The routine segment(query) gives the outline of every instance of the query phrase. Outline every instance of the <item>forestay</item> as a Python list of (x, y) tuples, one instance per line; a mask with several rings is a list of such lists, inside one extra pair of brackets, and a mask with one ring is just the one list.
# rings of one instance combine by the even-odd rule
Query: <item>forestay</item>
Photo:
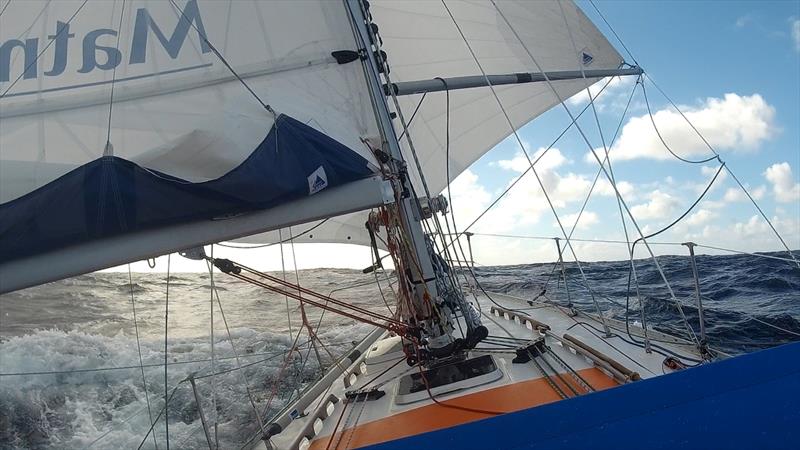
[[(3, 262), (99, 239), (188, 221), (207, 220), (269, 207), (372, 175), (376, 170), (375, 159), (363, 141), (379, 134), (360, 62), (337, 63), (331, 52), (357, 49), (349, 19), (343, 3), (327, 1), (282, 2), (195, 0), (61, 0), (12, 2), (0, 17), (0, 243)], [(195, 206), (182, 215), (175, 212), (189, 206), (181, 196), (169, 197), (173, 191), (188, 192)], [(209, 221), (208, 226), (225, 230), (225, 221)], [(289, 124), (289, 132), (281, 133), (282, 124)]]
[[(507, 0), (495, 2), (523, 41), (517, 39), (490, 0), (463, 1), (447, 0), (446, 4), (487, 75), (548, 71), (616, 69), (623, 59), (602, 34), (573, 2)], [(372, 0), (371, 12), (379, 30), (391, 69), (389, 76), (393, 82), (401, 82), (482, 74), (442, 1)], [(489, 87), (450, 91), (450, 175), (452, 180), (512, 132)], [(446, 187), (446, 93), (429, 93), (410, 126), (410, 132), (432, 195), (436, 195)], [(515, 128), (521, 127), (559, 103), (548, 84), (543, 82), (499, 87), (495, 89)], [(369, 238), (364, 229), (365, 213), (358, 213), (328, 221), (307, 235), (299, 237), (296, 242), (339, 242), (369, 244)], [(553, 82), (561, 98), (567, 98), (586, 88), (587, 80)], [(408, 120), (422, 95), (399, 97), (402, 112)], [(424, 195), (407, 144), (403, 139), (404, 150), (419, 195)], [(277, 241), (277, 234), (251, 237), (248, 242)], [(534, 56), (539, 66), (532, 61), (525, 48)], [(401, 136), (399, 121), (394, 122)]]

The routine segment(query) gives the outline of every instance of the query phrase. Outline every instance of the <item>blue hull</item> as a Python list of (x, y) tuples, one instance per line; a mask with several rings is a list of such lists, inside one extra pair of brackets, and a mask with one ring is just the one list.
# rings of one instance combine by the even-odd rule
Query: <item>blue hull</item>
[(641, 449), (800, 449), (800, 343), (794, 343), (666, 375), (538, 407), (368, 447), (375, 450), (412, 449), (610, 449), (630, 448)]

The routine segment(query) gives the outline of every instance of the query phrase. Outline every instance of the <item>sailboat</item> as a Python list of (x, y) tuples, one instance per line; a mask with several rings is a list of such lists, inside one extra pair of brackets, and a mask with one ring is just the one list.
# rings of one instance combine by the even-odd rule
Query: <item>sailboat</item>
[[(564, 107), (579, 127), (565, 100), (598, 83), (611, 77), (643, 77), (645, 70), (623, 56), (573, 2), (332, 0), (284, 2), (193, 0), (63, 0), (8, 2), (0, 13), (0, 294), (175, 252), (207, 264), (212, 271), (288, 297), (304, 308), (317, 308), (374, 326), (374, 330), (277, 414), (265, 417), (253, 403), (258, 430), (244, 446), (259, 449), (426, 448), (793, 448), (799, 440), (800, 343), (733, 358), (712, 348), (687, 322), (685, 337), (648, 328), (646, 318), (630, 323), (566, 305), (487, 292), (475, 277), (465, 248), (469, 232), (456, 229), (446, 188), (454, 178), (501, 141), (512, 135), (536, 176), (536, 166), (516, 130), (550, 109)], [(288, 241), (300, 243), (333, 242), (371, 246), (375, 272), (389, 257), (397, 275), (392, 315), (349, 304), (236, 261), (214, 257), (207, 247), (220, 242), (271, 243)], [(630, 220), (631, 298), (637, 299), (638, 283), (631, 245), (650, 246), (617, 187), (607, 156), (591, 152), (616, 196), (623, 223)], [(565, 258), (572, 256), (583, 275), (566, 228), (559, 222), (557, 275), (566, 283)], [(170, 395), (165, 386), (163, 405), (138, 447), (170, 448), (151, 435), (160, 418), (168, 416)], [(649, 251), (669, 297), (685, 318), (654, 253)], [(208, 448), (219, 448), (200, 408)], [(310, 230), (287, 238), (286, 229), (302, 224)], [(787, 246), (787, 261), (800, 267)], [(311, 340), (316, 335), (302, 314)]]

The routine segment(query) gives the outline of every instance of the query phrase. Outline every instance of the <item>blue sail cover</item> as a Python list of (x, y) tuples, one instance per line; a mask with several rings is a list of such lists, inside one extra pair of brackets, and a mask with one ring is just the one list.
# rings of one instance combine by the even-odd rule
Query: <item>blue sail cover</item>
[(266, 137), (245, 161), (225, 175), (210, 181), (193, 183), (159, 172), (142, 167), (128, 160), (113, 156), (104, 156), (79, 167), (34, 191), (0, 206), (0, 262), (5, 262), (65, 247), (123, 234), (194, 221), (218, 218), (268, 208), (315, 193), (320, 190), (352, 182), (373, 175), (366, 159), (328, 136), (286, 115), (280, 115)]

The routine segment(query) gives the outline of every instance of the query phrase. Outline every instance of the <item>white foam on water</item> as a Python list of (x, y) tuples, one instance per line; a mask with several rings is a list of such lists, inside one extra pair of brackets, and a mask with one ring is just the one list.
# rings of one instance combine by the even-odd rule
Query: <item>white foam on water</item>
[[(129, 448), (138, 446), (151, 426), (135, 337), (122, 332), (109, 336), (73, 331), (41, 330), (30, 334), (10, 338), (0, 344), (0, 372), (4, 374), (46, 372), (56, 371), (60, 373), (0, 377), (0, 444), (1, 448)], [(216, 336), (215, 349), (217, 360), (217, 386), (217, 414), (212, 407), (212, 377), (200, 378), (211, 373), (209, 337), (180, 337), (168, 340), (170, 365), (168, 369), (168, 388), (179, 387), (170, 401), (169, 412), (170, 443), (177, 449), (206, 446), (196, 403), (189, 383), (184, 381), (191, 373), (195, 376), (206, 416), (212, 421), (216, 415), (221, 448), (239, 447), (258, 427), (240, 372), (237, 368), (228, 336), (221, 333)], [(257, 405), (263, 410), (291, 343), (288, 335), (257, 331), (247, 328), (234, 328), (231, 334), (242, 364)], [(164, 404), (164, 366), (144, 368), (152, 415), (156, 417)], [(347, 342), (366, 334), (370, 328), (362, 325), (345, 325), (319, 331), (320, 338), (325, 342)], [(297, 379), (306, 384), (319, 374), (317, 363), (311, 360), (304, 368), (297, 363), (287, 364), (281, 377), (282, 381)], [(163, 365), (163, 339), (149, 337), (141, 341), (143, 364)], [(163, 418), (154, 428), (159, 447), (165, 440)], [(287, 389), (281, 389), (271, 408), (274, 412), (284, 404)], [(330, 346), (336, 356), (348, 349), (349, 345)], [(133, 366), (117, 370), (75, 372), (81, 370)], [(152, 437), (148, 438), (143, 448), (154, 448)], [(203, 360), (185, 364), (180, 362)]]

